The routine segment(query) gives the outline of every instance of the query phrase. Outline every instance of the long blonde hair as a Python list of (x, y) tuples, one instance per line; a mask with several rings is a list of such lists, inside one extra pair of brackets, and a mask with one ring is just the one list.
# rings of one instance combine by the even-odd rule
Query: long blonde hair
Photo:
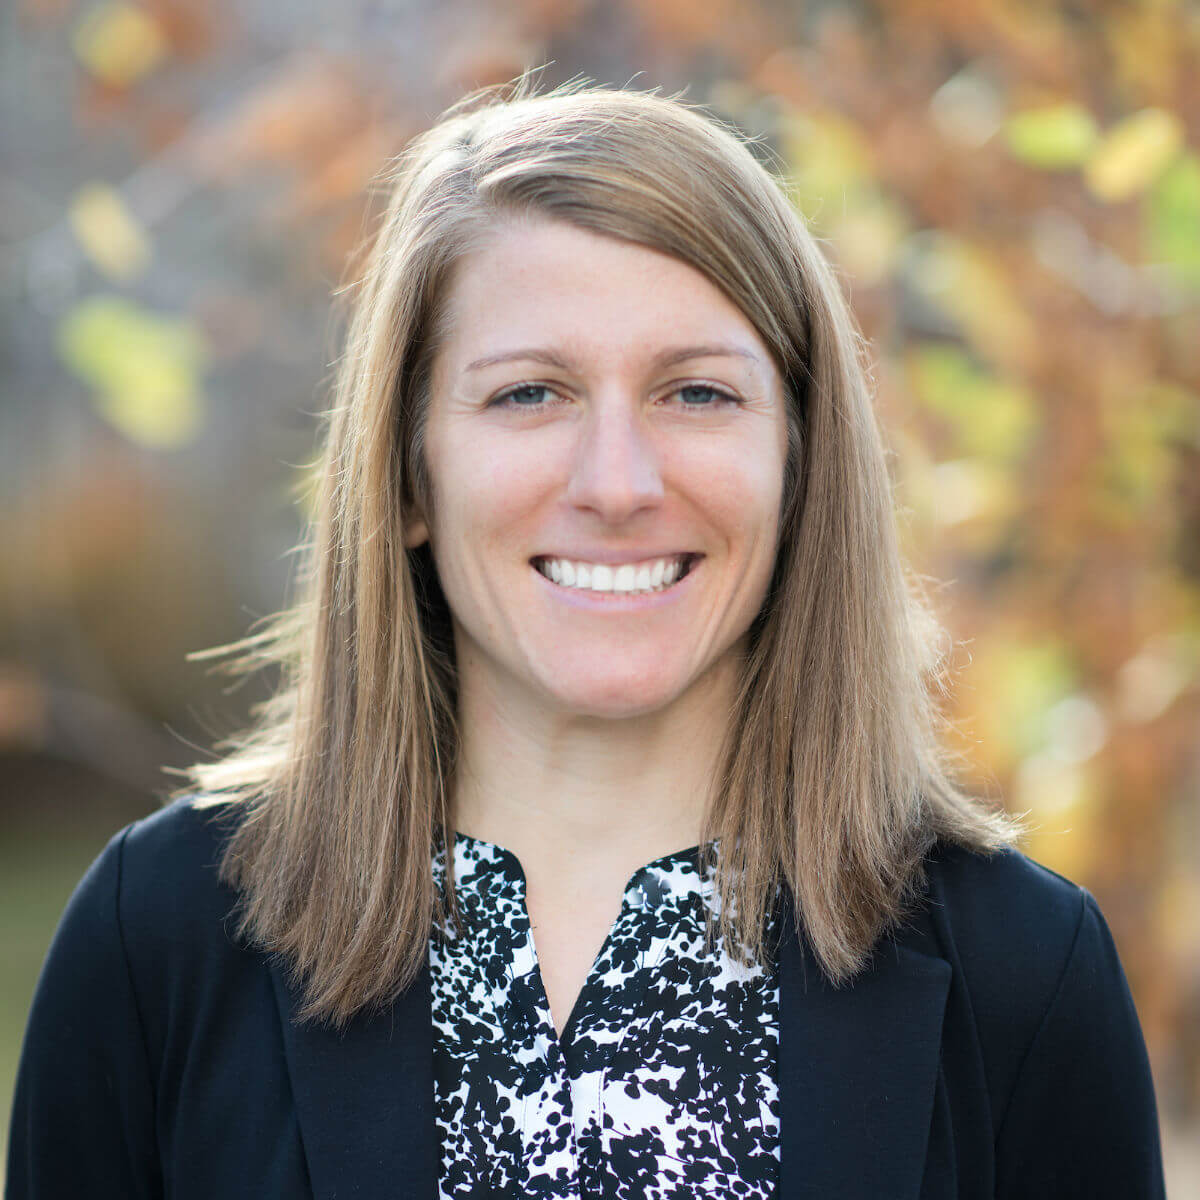
[(670, 254), (704, 274), (740, 308), (772, 351), (789, 391), (789, 446), (778, 558), (766, 602), (755, 620), (729, 738), (702, 836), (719, 841), (720, 936), (756, 955), (763, 952), (764, 919), (779, 882), (791, 889), (799, 926), (831, 981), (842, 982), (862, 967), (876, 938), (900, 918), (923, 884), (923, 859), (939, 836), (983, 851), (1012, 843), (1019, 825), (955, 784), (931, 684), (941, 688), (944, 637), (901, 560), (886, 455), (872, 406), (863, 346), (836, 278), (784, 190), (743, 139), (694, 106), (653, 94), (576, 85), (539, 95), (524, 82), (470, 96), (417, 138), (381, 178), (390, 199), (358, 280), (344, 289), (354, 301), (323, 443), (314, 516), (305, 537), (298, 599), (259, 633), (205, 654), (238, 656), (225, 669), (242, 674), (272, 663), (282, 668), (280, 684), (247, 733), (218, 744), (225, 756), (184, 771), (194, 804), (223, 806), (237, 818), (222, 861), (222, 876), (240, 892), (241, 934), (287, 959), (305, 988), (305, 1016), (341, 1024), (362, 1008), (384, 1005), (416, 978), (436, 920), (456, 914), (452, 879), (444, 897), (434, 888), (430, 850), (453, 842), (452, 781), (457, 747), (455, 658), (449, 615), (428, 548), (404, 549), (403, 531), (414, 504), (433, 512), (422, 447), (432, 361), (451, 273), (481, 233), (510, 214), (538, 214)]

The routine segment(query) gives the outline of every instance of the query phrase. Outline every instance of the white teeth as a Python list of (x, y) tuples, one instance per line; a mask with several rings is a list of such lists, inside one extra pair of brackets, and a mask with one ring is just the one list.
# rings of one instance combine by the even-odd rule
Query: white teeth
[(595, 592), (627, 594), (666, 589), (681, 577), (687, 555), (657, 560), (651, 565), (623, 564), (614, 568), (610, 565), (575, 562), (564, 559), (540, 559), (536, 565), (539, 572), (561, 586)]

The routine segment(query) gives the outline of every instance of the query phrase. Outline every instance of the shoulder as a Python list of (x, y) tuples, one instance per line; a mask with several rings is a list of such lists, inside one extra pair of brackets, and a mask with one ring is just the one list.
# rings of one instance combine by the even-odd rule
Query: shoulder
[(990, 852), (977, 851), (940, 838), (926, 857), (925, 864), (931, 879), (939, 884), (944, 900), (968, 906), (974, 901), (984, 905), (1002, 903), (1009, 909), (1035, 911), (1049, 903), (1053, 914), (1065, 916), (1074, 911), (1075, 916), (1088, 893), (1079, 884), (1033, 859), (1017, 848), (1006, 848)]
[(228, 905), (235, 895), (219, 881), (219, 861), (223, 842), (221, 810), (197, 808), (188, 796), (118, 830), (91, 864), (74, 891), (64, 913), (60, 935), (77, 927), (86, 937), (96, 925), (151, 918), (163, 924), (178, 920), (183, 913)]
[(958, 983), (966, 992), (985, 1042), (992, 1030), (1006, 1039), (1030, 1040), (1054, 996), (1075, 951), (1090, 912), (1102, 922), (1094, 900), (1084, 888), (1013, 848), (984, 853), (940, 841), (927, 857), (925, 903), (921, 916), (915, 921), (916, 931), (934, 943), (929, 948), (951, 962)]
[(1107, 1039), (1124, 1039), (1140, 1067), (1144, 1051), (1128, 985), (1109, 928), (1094, 897), (1085, 888), (1012, 848), (987, 854), (939, 843), (926, 860), (926, 904), (905, 934), (922, 942), (921, 948), (947, 959), (953, 970), (949, 1011), (972, 1026), (994, 1089), (994, 1112), (1004, 1113), (1019, 1077), (1038, 1061), (1055, 1060), (1066, 1053), (1097, 1054)]
[(188, 795), (127, 826), (116, 834), (110, 846), (120, 861), (122, 893), (131, 897), (142, 896), (169, 907), (209, 899), (222, 888), (217, 877), (226, 837), (231, 830), (231, 813), (223, 806), (200, 806), (199, 797)]
[[(1073, 948), (1090, 907), (1098, 913), (1094, 899), (1086, 889), (1013, 848), (985, 853), (939, 841), (926, 859), (928, 915), (945, 950), (951, 951), (967, 976), (990, 977), (999, 973), (1009, 977), (1019, 963), (1023, 985), (1037, 994), (1046, 991), (1062, 971)], [(1016, 981), (1009, 978), (1006, 987), (1011, 988)]]
[(238, 894), (220, 880), (220, 859), (231, 814), (222, 808), (201, 808), (189, 795), (116, 832), (78, 884), (61, 918), (49, 959), (77, 973), (130, 973), (136, 982), (146, 964), (153, 964), (154, 973), (179, 970), (188, 976), (235, 952), (234, 928)]
[(119, 831), (104, 853), (116, 858), (118, 919), (127, 944), (154, 952), (186, 947), (193, 953), (206, 941), (223, 948), (229, 941), (238, 896), (220, 877), (221, 857), (234, 815), (223, 806), (199, 806), (190, 794)]

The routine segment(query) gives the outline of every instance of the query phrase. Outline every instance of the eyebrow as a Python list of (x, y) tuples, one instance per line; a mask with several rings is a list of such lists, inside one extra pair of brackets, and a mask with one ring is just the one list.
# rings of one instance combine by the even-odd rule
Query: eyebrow
[[(702, 344), (668, 349), (655, 356), (652, 364), (660, 369), (698, 358), (721, 357), (739, 357), (762, 363), (761, 356), (752, 350), (735, 344)], [(466, 369), (472, 371), (507, 362), (521, 360), (538, 362), (563, 370), (570, 370), (570, 363), (554, 350), (538, 347), (526, 347), (486, 356), (469, 363)]]

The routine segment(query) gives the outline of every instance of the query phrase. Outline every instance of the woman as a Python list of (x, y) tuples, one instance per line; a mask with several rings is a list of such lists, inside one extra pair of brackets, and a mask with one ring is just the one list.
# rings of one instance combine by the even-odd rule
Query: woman
[(576, 88), (545, 95), (487, 93), (451, 111), (402, 158), (356, 301), (326, 444), (304, 594), (234, 665), (284, 664), (283, 684), (254, 731), (221, 761), (192, 768), (190, 793), (114, 838), (72, 898), (38, 988), (17, 1083), (9, 1196), (417, 1196), (1149, 1197), (1163, 1194), (1154, 1100), (1141, 1032), (1108, 930), (1091, 896), (1013, 850), (1015, 823), (958, 790), (935, 736), (933, 624), (910, 589), (898, 554), (886, 465), (850, 315), (812, 236), (747, 146), (698, 111), (653, 95)]

